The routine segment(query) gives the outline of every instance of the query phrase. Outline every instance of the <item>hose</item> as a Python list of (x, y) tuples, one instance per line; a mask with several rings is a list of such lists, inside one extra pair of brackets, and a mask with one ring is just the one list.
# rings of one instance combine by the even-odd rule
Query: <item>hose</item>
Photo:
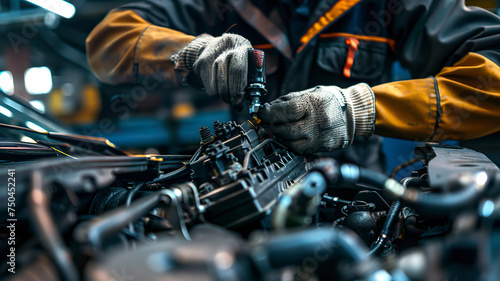
[(383, 249), (387, 242), (391, 239), (392, 229), (397, 218), (402, 208), (402, 205), (400, 201), (393, 201), (383, 225), (378, 238), (370, 250), (369, 255), (379, 254)]
[(162, 175), (156, 179), (147, 183), (148, 185), (150, 184), (164, 182), (164, 181), (176, 179), (176, 178), (184, 176), (188, 176), (190, 173), (189, 168), (188, 170), (187, 166), (183, 166), (183, 167), (163, 175)]
[(368, 251), (362, 241), (352, 232), (328, 227), (304, 230), (303, 229), (293, 232), (288, 232), (274, 235), (266, 239), (254, 248), (253, 253), (253, 257), (258, 267), (278, 269), (290, 266), (300, 266), (306, 263), (312, 263), (311, 258), (316, 263), (328, 266), (332, 260), (340, 258), (355, 265), (363, 263), (363, 271), (357, 272), (362, 279), (375, 269), (375, 263), (371, 262), (371, 257), (367, 255)]
[(449, 190), (459, 190), (457, 191), (442, 194), (430, 193), (423, 193), (422, 191), (415, 189), (408, 189), (402, 194), (397, 196), (404, 204), (413, 208), (419, 212), (420, 214), (435, 217), (444, 216), (448, 216), (461, 210), (471, 207), (478, 202), (483, 196), (491, 182), (492, 175), (483, 171), (482, 171), (471, 174), (470, 173), (459, 175), (455, 181), (449, 184)]
[[(139, 184), (131, 190), (127, 196), (126, 200), (126, 204), (124, 204), (128, 207), (131, 203), (133, 199), (137, 193), (141, 188), (145, 186), (145, 183), (141, 183)], [(135, 233), (135, 227), (133, 222), (130, 222), (129, 225), (129, 229), (131, 233)]]
[(109, 235), (118, 231), (129, 224), (129, 222), (137, 219), (142, 216), (160, 203), (162, 199), (162, 192), (160, 191), (141, 198), (136, 200), (129, 206), (124, 206), (108, 212), (100, 216), (84, 222), (77, 226), (74, 232), (76, 240), (80, 242), (86, 242), (97, 248), (101, 247), (102, 240)]
[[(383, 188), (388, 194), (405, 205), (412, 207), (417, 210), (422, 214), (430, 215), (434, 217), (453, 214), (458, 211), (471, 206), (479, 201), (479, 200), (485, 192), (490, 183), (495, 181), (490, 173), (482, 171), (471, 174), (470, 173), (458, 175), (457, 180), (449, 184), (449, 190), (459, 190), (449, 193), (442, 194), (430, 193), (425, 193), (416, 189), (408, 189), (403, 185), (392, 179), (380, 173), (371, 170), (363, 169), (351, 164), (345, 164), (341, 166), (341, 172), (343, 180), (354, 183), (358, 182), (372, 185)], [(409, 186), (417, 183), (416, 179), (407, 179), (402, 183)]]
[(407, 178), (403, 178), (400, 183), (406, 188), (411, 187), (420, 187), (420, 178), (418, 177), (405, 177)]
[(373, 185), (373, 186), (383, 188), (389, 179), (387, 176), (381, 173), (367, 169), (361, 168), (359, 168), (359, 182), (364, 184)]
[[(387, 242), (391, 239), (392, 231), (396, 219), (402, 210), (402, 206), (401, 201), (393, 201), (383, 225), (379, 235), (376, 241), (370, 250), (369, 255), (372, 255), (381, 253), (383, 249)], [(412, 186), (418, 186), (420, 183), (420, 178), (416, 177), (407, 177), (401, 180), (401, 185), (405, 188)]]

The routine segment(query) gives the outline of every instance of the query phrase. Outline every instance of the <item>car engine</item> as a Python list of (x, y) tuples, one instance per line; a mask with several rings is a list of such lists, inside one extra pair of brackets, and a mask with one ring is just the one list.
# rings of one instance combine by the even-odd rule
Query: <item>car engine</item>
[[(3, 144), (0, 150), (4, 161), (0, 181), (6, 185), (0, 196), (1, 236), (2, 272), (15, 271), (10, 280), (318, 280), (498, 280), (500, 275), (500, 170), (486, 156), (472, 150), (433, 143), (415, 148), (416, 161), (423, 163), (423, 167), (408, 174), (399, 182), (383, 174), (348, 163), (339, 163), (333, 159), (299, 155), (291, 152), (277, 140), (263, 133), (256, 118), (242, 123), (215, 121), (212, 128), (200, 127), (200, 147), (194, 155), (128, 155), (95, 140), (72, 139), (78, 145), (94, 152), (77, 155), (79, 150), (59, 145), (57, 157), (39, 157), (30, 149)], [(22, 161), (10, 161), (13, 155), (21, 155)], [(70, 142), (68, 137), (53, 135), (61, 141)]]

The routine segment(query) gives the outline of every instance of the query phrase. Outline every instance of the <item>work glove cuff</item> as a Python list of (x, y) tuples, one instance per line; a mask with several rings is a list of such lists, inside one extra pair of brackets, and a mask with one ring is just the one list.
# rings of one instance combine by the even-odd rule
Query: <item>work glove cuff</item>
[(191, 41), (179, 52), (170, 58), (175, 62), (175, 69), (187, 71), (193, 71), (193, 66), (195, 62), (206, 47), (214, 38), (214, 37), (208, 34), (201, 34)]
[(352, 119), (348, 121), (354, 124), (355, 130), (355, 136), (369, 137), (373, 134), (375, 127), (375, 116), (376, 112), (375, 101), (375, 96), (373, 91), (366, 83), (360, 83), (344, 90), (343, 93), (349, 106), (348, 110), (352, 113), (347, 115), (347, 119)]

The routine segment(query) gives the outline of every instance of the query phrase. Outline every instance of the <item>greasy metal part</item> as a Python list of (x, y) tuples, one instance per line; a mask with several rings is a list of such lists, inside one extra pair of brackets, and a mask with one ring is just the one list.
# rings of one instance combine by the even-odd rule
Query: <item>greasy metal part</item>
[(199, 218), (205, 221), (235, 229), (250, 229), (258, 226), (272, 211), (280, 194), (306, 173), (308, 167), (303, 156), (293, 154), (284, 146), (272, 138), (260, 141), (257, 132), (259, 128), (255, 120), (250, 120), (238, 125), (233, 122), (214, 122), (214, 140), (201, 146), (203, 153), (197, 160), (189, 163), (189, 167), (193, 181), (199, 188), (199, 193), (203, 212)]
[(183, 213), (180, 202), (182, 199), (182, 192), (179, 188), (175, 188), (171, 190), (169, 189), (165, 189), (161, 191), (162, 195), (161, 199), (164, 204), (163, 212), (161, 212), (164, 218), (168, 220), (175, 229), (179, 229), (186, 240), (191, 240), (191, 238), (188, 231), (184, 220)]
[(303, 177), (301, 181), (293, 185), (283, 193), (273, 214), (272, 220), (274, 229), (279, 230), (301, 226), (305, 226), (311, 224), (312, 220), (312, 216), (316, 213), (317, 208), (321, 201), (321, 196), (326, 190), (327, 182), (322, 174), (317, 171), (312, 171)]
[(248, 96), (250, 100), (251, 103), (249, 107), (249, 113), (251, 117), (252, 117), (256, 116), (261, 106), (262, 106), (260, 101), (261, 95), (262, 97), (261, 91), (265, 90), (264, 86), (258, 83), (253, 83), (248, 86), (249, 92)]
[(427, 167), (430, 184), (432, 187), (439, 188), (443, 188), (448, 184), (455, 179), (458, 174), (463, 172), (472, 173), (479, 171), (491, 171), (500, 172), (499, 168), (489, 159), (483, 154), (466, 148), (442, 146), (434, 144), (430, 144), (424, 147), (419, 147), (415, 148), (415, 155), (421, 159)]
[(201, 214), (205, 212), (204, 205), (203, 207), (200, 203), (198, 190), (194, 183), (190, 182), (187, 182), (175, 187), (174, 190), (176, 189), (182, 192), (182, 195), (180, 199), (182, 204), (186, 205), (184, 206), (192, 207), (196, 213), (197, 214)]
[(250, 161), (250, 157), (258, 150), (270, 143), (274, 143), (283, 148), (286, 149), (286, 147), (280, 143), (273, 139), (266, 139), (266, 140), (260, 143), (260, 144), (253, 148), (249, 151), (247, 153), (245, 156), (243, 163), (243, 169), (247, 169), (249, 166)]

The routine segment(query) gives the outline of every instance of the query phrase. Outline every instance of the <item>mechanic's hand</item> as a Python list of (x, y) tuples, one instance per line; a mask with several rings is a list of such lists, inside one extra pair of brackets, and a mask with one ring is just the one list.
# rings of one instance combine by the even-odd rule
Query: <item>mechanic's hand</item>
[(375, 99), (373, 91), (367, 84), (363, 83), (344, 89), (334, 86), (319, 86), (304, 91), (291, 93), (264, 105), (264, 109), (260, 109), (258, 117), (262, 120), (264, 127), (270, 130), (285, 144), (298, 153), (312, 153), (328, 151), (339, 148), (344, 148), (351, 144), (355, 136), (363, 136), (368, 137), (372, 135), (375, 125)]
[(193, 71), (196, 76), (203, 84), (208, 95), (215, 96), (220, 95), (225, 102), (233, 105), (237, 110), (241, 110), (244, 99), (244, 91), (247, 84), (248, 60), (248, 52), (252, 47), (251, 43), (242, 36), (233, 34), (224, 34), (219, 37), (213, 37), (210, 35), (204, 34), (197, 37), (192, 41), (179, 53), (175, 59), (177, 62), (176, 68), (183, 68), (190, 71)]

